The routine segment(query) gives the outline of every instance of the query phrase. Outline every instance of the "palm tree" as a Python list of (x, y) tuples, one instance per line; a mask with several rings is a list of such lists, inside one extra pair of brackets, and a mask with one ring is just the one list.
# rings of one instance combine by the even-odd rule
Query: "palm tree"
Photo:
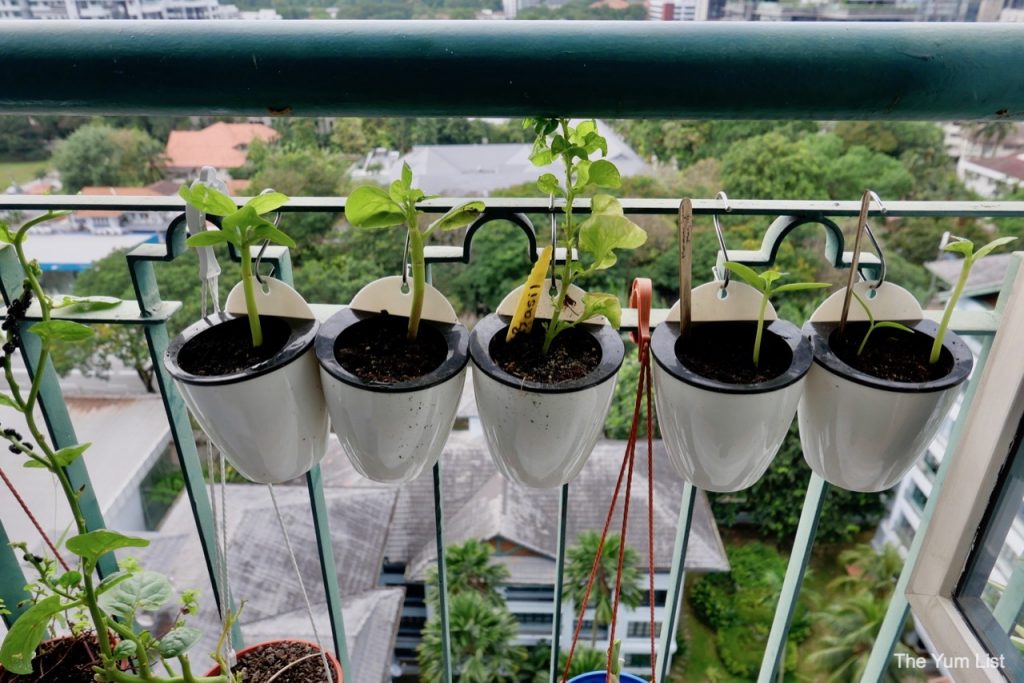
[[(604, 545), (588, 605), (594, 612), (591, 627), (591, 647), (596, 648), (598, 626), (611, 624), (613, 596), (620, 543), (620, 535), (609, 534)], [(582, 605), (588, 581), (600, 542), (600, 535), (593, 531), (586, 531), (578, 535), (576, 544), (568, 549), (564, 578), (565, 582), (563, 596), (578, 606)], [(635, 608), (643, 603), (644, 596), (636, 552), (627, 546), (625, 550), (619, 601), (624, 607)]]
[[(511, 644), (518, 631), (517, 622), (504, 605), (493, 603), (478, 592), (470, 590), (452, 596), (448, 604), (453, 677), (459, 683), (504, 683), (514, 679), (520, 663), (527, 657), (525, 649)], [(440, 620), (436, 613), (428, 620), (423, 632), (423, 639), (417, 647), (418, 660), (421, 671), (421, 680), (427, 683), (439, 683), (442, 679), (441, 634)]]
[[(808, 662), (823, 672), (828, 672), (827, 682), (832, 683), (853, 683), (860, 681), (870, 657), (871, 651), (887, 610), (888, 600), (879, 598), (866, 591), (854, 595), (836, 604), (825, 612), (816, 615), (820, 621), (826, 625), (831, 632), (821, 639), (821, 648), (808, 657)], [(901, 681), (907, 673), (903, 668), (889, 667), (882, 680), (887, 683)], [(911, 654), (908, 648), (899, 642), (896, 652)]]
[[(469, 591), (477, 593), (490, 603), (503, 605), (503, 598), (498, 591), (510, 574), (504, 565), (492, 563), (493, 548), (489, 545), (478, 540), (471, 539), (460, 545), (449, 545), (445, 552), (447, 587), (447, 595), (452, 596)], [(432, 566), (427, 573), (427, 600), (433, 605), (437, 605), (437, 568)]]
[(829, 588), (844, 588), (853, 592), (866, 591), (880, 599), (888, 598), (895, 586), (896, 580), (904, 564), (903, 559), (893, 544), (886, 544), (882, 551), (878, 552), (870, 544), (859, 544), (855, 547), (842, 551), (839, 556), (839, 563), (847, 569), (847, 573), (835, 579), (829, 584)]
[(1005, 120), (992, 120), (979, 122), (966, 125), (968, 137), (974, 142), (982, 144), (982, 156), (989, 156), (995, 153), (1001, 143), (1005, 141), (1014, 130), (1016, 125), (1014, 122)]

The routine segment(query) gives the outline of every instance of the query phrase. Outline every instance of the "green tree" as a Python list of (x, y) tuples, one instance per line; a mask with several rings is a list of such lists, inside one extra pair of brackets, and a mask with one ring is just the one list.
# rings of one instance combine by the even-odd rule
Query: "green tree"
[[(509, 575), (508, 569), (503, 565), (492, 562), (493, 548), (489, 544), (471, 538), (462, 544), (448, 546), (445, 551), (447, 590), (447, 596), (454, 596), (466, 592), (475, 592), (491, 604), (503, 606), (504, 600), (500, 590)], [(437, 591), (437, 567), (431, 567), (427, 573), (427, 596), (430, 603), (436, 605), (439, 597)]]
[(363, 131), (362, 119), (349, 117), (347, 118), (336, 118), (333, 123), (330, 138), (330, 143), (332, 147), (343, 153), (361, 155), (366, 153), (372, 147)]
[(66, 345), (55, 349), (52, 358), (55, 368), (60, 375), (65, 376), (76, 367), (86, 376), (91, 376), (106, 380), (110, 378), (114, 359), (120, 360), (125, 366), (134, 371), (148, 393), (153, 393), (157, 391), (152, 361), (143, 331), (139, 328), (123, 325), (94, 325), (95, 333), (91, 339), (83, 343)]
[(146, 134), (136, 129), (116, 129), (105, 124), (91, 123), (78, 129), (59, 145), (54, 156), (54, 165), (59, 170), (66, 193), (77, 193), (82, 187), (99, 185), (130, 186), (147, 184), (163, 177), (161, 164), (163, 145)]
[[(0, 159), (4, 160), (23, 161), (46, 159), (49, 155), (48, 143), (49, 139), (44, 129), (30, 117), (22, 115), (1, 115), (0, 120)], [(8, 178), (0, 178), (0, 183), (6, 183)]]
[[(610, 624), (611, 619), (620, 541), (620, 535), (612, 533), (607, 536), (597, 567), (597, 571), (587, 607), (594, 610), (591, 631), (591, 648), (596, 647), (597, 627)], [(577, 538), (576, 544), (568, 548), (565, 568), (563, 596), (578, 607), (582, 606), (589, 578), (600, 543), (600, 533), (593, 531), (583, 531)], [(627, 546), (624, 555), (619, 602), (625, 607), (635, 608), (641, 605), (645, 592), (642, 586), (637, 554), (632, 548)]]
[(879, 553), (870, 544), (858, 544), (852, 548), (847, 548), (840, 553), (838, 559), (847, 572), (834, 579), (830, 584), (830, 588), (844, 590), (848, 592), (866, 592), (880, 599), (887, 598), (893, 591), (898, 577), (904, 565), (903, 559), (896, 547), (887, 543)]

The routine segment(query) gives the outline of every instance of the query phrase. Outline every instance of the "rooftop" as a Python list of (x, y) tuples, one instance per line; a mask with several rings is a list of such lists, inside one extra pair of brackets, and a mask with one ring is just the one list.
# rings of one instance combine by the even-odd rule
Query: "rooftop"
[(166, 160), (165, 165), (170, 168), (187, 169), (197, 168), (207, 165), (220, 169), (242, 167), (246, 161), (248, 147), (256, 138), (266, 143), (278, 138), (278, 133), (268, 126), (260, 123), (232, 123), (218, 122), (198, 131), (176, 130), (170, 133), (165, 152)]

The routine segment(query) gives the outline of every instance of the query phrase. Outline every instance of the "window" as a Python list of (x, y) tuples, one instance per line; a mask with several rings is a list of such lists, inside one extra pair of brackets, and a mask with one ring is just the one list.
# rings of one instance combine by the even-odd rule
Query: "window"
[(915, 530), (905, 515), (899, 514), (893, 530), (904, 546), (909, 547), (913, 540)]
[[(649, 638), (651, 634), (651, 627), (650, 622), (642, 621), (636, 622), (629, 622), (627, 628), (627, 637), (634, 638)], [(655, 622), (655, 637), (660, 636), (661, 622)]]
[(522, 633), (549, 633), (552, 627), (553, 617), (551, 613), (514, 613), (513, 615), (518, 622)]
[[(593, 633), (594, 625), (592, 620), (584, 620), (582, 625), (581, 636), (591, 636)], [(596, 632), (596, 639), (608, 638), (608, 626), (602, 624), (597, 627)]]
[[(667, 590), (655, 590), (655, 606), (660, 606), (664, 605), (667, 598)], [(647, 607), (650, 606), (650, 591), (645, 591), (643, 600), (641, 606)]]
[(504, 590), (505, 597), (507, 601), (539, 601), (549, 603), (554, 602), (554, 591), (552, 586), (506, 586)]
[(911, 483), (909, 489), (907, 496), (908, 498), (918, 510), (923, 511), (928, 498), (920, 488), (915, 483)]
[(633, 668), (649, 668), (651, 665), (651, 656), (649, 653), (645, 654), (639, 653), (627, 653), (624, 658), (626, 667)]

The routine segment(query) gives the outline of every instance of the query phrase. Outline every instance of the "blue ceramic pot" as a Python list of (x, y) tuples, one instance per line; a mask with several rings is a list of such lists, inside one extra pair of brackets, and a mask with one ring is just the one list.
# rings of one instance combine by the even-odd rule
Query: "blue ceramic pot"
[[(570, 683), (606, 683), (607, 675), (606, 671), (598, 671), (580, 675), (575, 677), (568, 682)], [(643, 679), (631, 674), (624, 672), (618, 675), (620, 683), (647, 683)]]

